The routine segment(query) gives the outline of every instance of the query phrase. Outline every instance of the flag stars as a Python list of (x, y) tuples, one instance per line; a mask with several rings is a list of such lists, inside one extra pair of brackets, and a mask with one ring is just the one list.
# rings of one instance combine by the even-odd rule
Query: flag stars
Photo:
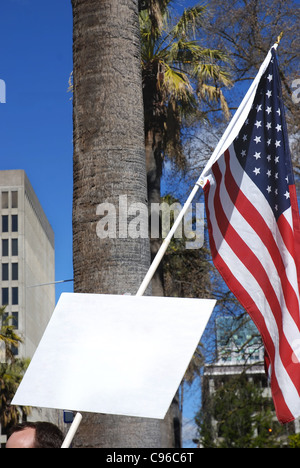
[(277, 132), (282, 131), (282, 126), (278, 124), (277, 124), (276, 128)]
[(269, 74), (267, 78), (269, 82), (271, 82), (273, 78), (273, 75)]
[(290, 194), (287, 190), (284, 194), (285, 198), (288, 199), (290, 198)]
[(272, 92), (273, 91), (269, 90), (266, 92), (266, 95), (269, 99), (272, 95)]
[(272, 191), (271, 186), (268, 186), (267, 188), (267, 192), (270, 193)]
[(254, 140), (256, 144), (261, 143), (261, 136), (256, 136), (254, 139)]
[(258, 174), (260, 174), (260, 168), (258, 168), (255, 167), (255, 169), (253, 171), (257, 177)]
[(276, 149), (278, 147), (280, 147), (281, 143), (281, 141), (277, 140), (275, 142)]
[(272, 111), (272, 108), (269, 106), (266, 107), (266, 111), (269, 115)]
[(261, 153), (259, 152), (255, 152), (254, 157), (256, 160), (260, 159), (261, 157)]
[(261, 127), (261, 121), (259, 121), (257, 120), (254, 125), (258, 128)]
[(272, 124), (273, 123), (269, 122), (266, 124), (266, 127), (269, 131), (272, 127)]

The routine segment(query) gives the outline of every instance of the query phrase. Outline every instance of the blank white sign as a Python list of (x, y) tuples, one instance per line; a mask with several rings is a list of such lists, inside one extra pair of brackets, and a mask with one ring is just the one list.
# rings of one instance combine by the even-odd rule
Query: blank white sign
[(215, 300), (186, 299), (158, 297), (147, 297), (66, 293), (62, 294), (47, 328), (25, 375), (12, 402), (13, 405), (40, 407), (163, 419), (171, 403), (206, 326), (215, 304)]

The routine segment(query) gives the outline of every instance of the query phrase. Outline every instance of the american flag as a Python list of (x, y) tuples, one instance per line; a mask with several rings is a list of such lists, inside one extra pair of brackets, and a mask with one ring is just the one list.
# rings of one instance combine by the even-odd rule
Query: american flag
[(244, 99), (242, 108), (228, 132), (219, 155), (213, 157), (201, 176), (201, 184), (204, 188), (210, 243), (214, 263), (230, 289), (250, 315), (262, 337), (265, 349), (267, 371), (269, 376), (273, 399), (278, 420), (282, 423), (286, 423), (300, 416), (300, 319), (299, 300), (300, 220), (290, 154), (276, 53), (273, 46), (261, 68), (255, 83)]

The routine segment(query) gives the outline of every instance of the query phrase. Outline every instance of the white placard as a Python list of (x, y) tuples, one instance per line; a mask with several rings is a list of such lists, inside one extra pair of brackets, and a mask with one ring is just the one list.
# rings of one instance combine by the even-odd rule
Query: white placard
[(47, 328), (25, 375), (12, 402), (13, 405), (40, 407), (163, 419), (183, 377), (208, 321), (215, 304), (215, 300), (186, 299), (158, 297), (147, 297), (66, 293), (62, 294)]

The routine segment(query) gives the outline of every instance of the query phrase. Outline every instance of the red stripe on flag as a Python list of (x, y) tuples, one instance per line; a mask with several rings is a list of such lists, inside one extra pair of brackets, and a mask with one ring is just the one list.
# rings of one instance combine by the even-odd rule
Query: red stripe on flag
[[(294, 235), (294, 248), (296, 252), (300, 252), (300, 220), (298, 203), (296, 189), (295, 185), (290, 185), (289, 187), (291, 204), (292, 212), (293, 225)], [(300, 256), (296, 254), (295, 254), (294, 258), (297, 266), (297, 272), (298, 286), (300, 286)]]
[(300, 252), (300, 221), (298, 203), (297, 198), (296, 189), (295, 185), (290, 185), (289, 188), (290, 197), (292, 214), (292, 219), (293, 227), (291, 227), (286, 219), (280, 219), (280, 223), (278, 223), (280, 231), (285, 238), (290, 252), (294, 259), (297, 267), (297, 275), (298, 285), (300, 285), (300, 258), (297, 252)]

